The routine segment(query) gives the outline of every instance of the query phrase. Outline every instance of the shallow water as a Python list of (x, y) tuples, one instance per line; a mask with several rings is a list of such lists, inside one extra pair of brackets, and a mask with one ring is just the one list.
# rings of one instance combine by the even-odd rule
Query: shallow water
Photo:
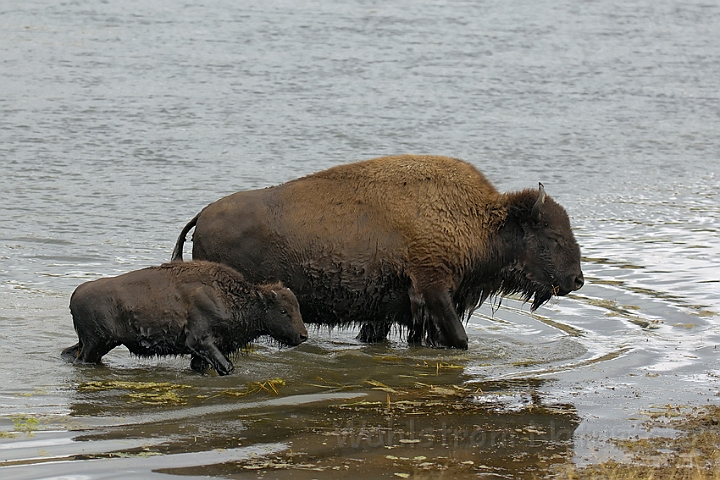
[[(530, 2), (525, 5), (469, 2), (221, 2), (173, 6), (151, 0), (86, 3), (3, 2), (0, 8), (0, 205), (0, 364), (0, 468), (3, 478), (125, 478), (129, 471), (160, 478), (176, 474), (236, 478), (331, 478), (340, 471), (353, 476), (435, 475), (541, 477), (570, 462), (583, 463), (618, 454), (605, 439), (647, 434), (641, 423), (647, 412), (718, 401), (720, 392), (720, 200), (719, 151), (720, 6), (701, 2)], [(118, 347), (97, 368), (63, 364), (58, 352), (76, 341), (67, 305), (71, 293), (79, 283), (167, 261), (180, 228), (205, 205), (233, 191), (272, 185), (343, 162), (405, 152), (452, 155), (475, 163), (501, 191), (537, 186), (538, 180), (568, 211), (583, 252), (586, 286), (529, 314), (529, 307), (511, 298), (481, 307), (466, 325), (471, 344), (467, 352), (409, 348), (396, 331), (385, 345), (359, 345), (352, 331), (312, 330), (309, 342), (291, 350), (262, 342), (233, 360), (237, 370), (229, 377), (194, 374), (187, 358), (137, 359)]]

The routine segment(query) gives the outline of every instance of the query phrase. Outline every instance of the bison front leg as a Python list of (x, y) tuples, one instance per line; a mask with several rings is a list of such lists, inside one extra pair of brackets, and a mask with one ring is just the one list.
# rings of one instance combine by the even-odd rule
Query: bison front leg
[(217, 372), (221, 376), (229, 374), (233, 372), (234, 368), (233, 364), (229, 360), (214, 344), (211, 344), (207, 350), (209, 353), (209, 360), (207, 360), (213, 367)]
[(191, 363), (190, 365), (192, 370), (198, 372), (204, 372), (210, 367), (209, 363), (202, 358), (198, 356), (193, 354), (191, 357)]
[(461, 349), (468, 349), (468, 338), (459, 316), (454, 308), (450, 291), (440, 288), (429, 288), (419, 295), (411, 295), (411, 304), (413, 316), (413, 326), (408, 337), (417, 342), (422, 338), (424, 332), (429, 343), (437, 347), (447, 347)]
[[(201, 342), (189, 343), (188, 347), (192, 353), (191, 364), (191, 368), (196, 371), (204, 371), (207, 367), (207, 363), (216, 370), (218, 374), (222, 376), (230, 374), (234, 370), (234, 366), (229, 360), (217, 347), (211, 339), (205, 339)], [(204, 369), (202, 364), (205, 364)]]
[(229, 320), (227, 312), (222, 308), (222, 304), (216, 298), (212, 290), (205, 287), (199, 287), (190, 294), (194, 307), (188, 315), (185, 345), (192, 355), (191, 362), (191, 368), (196, 371), (204, 371), (208, 364), (214, 368), (219, 375), (228, 375), (234, 370), (234, 366), (225, 355), (219, 349), (215, 343), (215, 339), (212, 334), (213, 326), (227, 324)]

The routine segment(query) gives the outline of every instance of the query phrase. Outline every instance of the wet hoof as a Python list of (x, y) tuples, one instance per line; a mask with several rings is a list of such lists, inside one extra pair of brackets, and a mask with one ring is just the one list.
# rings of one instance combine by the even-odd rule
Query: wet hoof
[(452, 341), (447, 338), (441, 331), (437, 329), (428, 330), (426, 337), (426, 345), (435, 349), (449, 349), (468, 350), (468, 341), (467, 336), (456, 339)]
[(221, 366), (217, 368), (216, 369), (218, 375), (223, 376), (231, 374), (234, 370), (234, 366), (230, 363), (227, 365)]
[(209, 367), (209, 363), (201, 358), (196, 356), (192, 356), (190, 366), (193, 371), (200, 372), (205, 372)]

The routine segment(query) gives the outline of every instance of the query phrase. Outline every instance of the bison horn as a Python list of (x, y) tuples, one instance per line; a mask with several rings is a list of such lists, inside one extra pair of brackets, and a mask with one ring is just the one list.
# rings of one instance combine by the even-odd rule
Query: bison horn
[(541, 183), (539, 183), (539, 195), (537, 200), (534, 205), (531, 213), (533, 221), (537, 223), (541, 221), (542, 211), (542, 207), (544, 204), (547, 196), (545, 192), (544, 185)]

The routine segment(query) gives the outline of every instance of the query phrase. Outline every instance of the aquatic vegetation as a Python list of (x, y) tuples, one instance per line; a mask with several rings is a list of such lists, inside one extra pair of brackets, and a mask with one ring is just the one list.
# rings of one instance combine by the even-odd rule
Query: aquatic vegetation
[(286, 382), (280, 378), (274, 378), (265, 381), (253, 382), (248, 383), (243, 389), (235, 390), (224, 390), (221, 394), (237, 397), (243, 397), (255, 393), (266, 392), (275, 395), (279, 395), (279, 387), (283, 387), (286, 386)]
[(7, 439), (16, 438), (20, 433), (24, 433), (28, 436), (33, 436), (33, 432), (39, 429), (40, 425), (40, 421), (33, 417), (20, 415), (22, 416), (15, 416), (11, 417), (14, 429), (14, 431), (0, 431), (0, 439)]
[(698, 327), (698, 325), (691, 323), (676, 323), (671, 326), (678, 328), (684, 328), (690, 330), (694, 328)]
[(17, 416), (11, 418), (14, 426), (15, 431), (25, 433), (31, 436), (33, 431), (38, 430), (40, 424), (39, 420), (33, 417), (25, 416)]
[(395, 394), (399, 393), (398, 390), (394, 389), (393, 388), (378, 381), (370, 380), (369, 380), (364, 383), (366, 383), (373, 386), (373, 390), (379, 390)]
[(173, 390), (166, 390), (168, 391), (134, 393), (128, 394), (128, 397), (140, 401), (144, 404), (153, 405), (176, 404), (184, 404), (186, 403), (185, 399)]
[(325, 378), (317, 376), (315, 380), (320, 383), (312, 383), (306, 384), (309, 386), (323, 389), (331, 391), (336, 391), (352, 389), (360, 387), (359, 385), (353, 384), (343, 384), (325, 379)]
[(89, 392), (116, 389), (134, 390), (161, 389), (173, 388), (177, 389), (194, 388), (188, 385), (176, 384), (165, 382), (144, 382), (122, 381), (92, 381), (88, 382), (84, 382), (78, 386), (78, 391)]
[(128, 452), (112, 452), (107, 455), (108, 458), (146, 458), (163, 455), (159, 452), (150, 451), (146, 449), (144, 449), (137, 452), (130, 453)]
[(178, 384), (167, 382), (145, 382), (123, 381), (92, 381), (83, 383), (78, 386), (78, 391), (85, 392), (94, 392), (112, 390), (127, 390), (131, 392), (123, 395), (133, 401), (138, 401), (144, 404), (151, 405), (186, 404), (185, 397), (178, 393), (179, 390), (192, 389), (191, 385)]
[(693, 408), (689, 411), (685, 411), (680, 407), (669, 405), (664, 408), (654, 408), (645, 414), (650, 417), (645, 423), (648, 429), (659, 427), (676, 429), (680, 434), (674, 437), (658, 437), (627, 439), (616, 439), (611, 441), (628, 455), (628, 459), (624, 461), (613, 460), (580, 468), (569, 466), (557, 478), (571, 480), (620, 479), (687, 480), (720, 480), (720, 406), (710, 406), (703, 408)]

